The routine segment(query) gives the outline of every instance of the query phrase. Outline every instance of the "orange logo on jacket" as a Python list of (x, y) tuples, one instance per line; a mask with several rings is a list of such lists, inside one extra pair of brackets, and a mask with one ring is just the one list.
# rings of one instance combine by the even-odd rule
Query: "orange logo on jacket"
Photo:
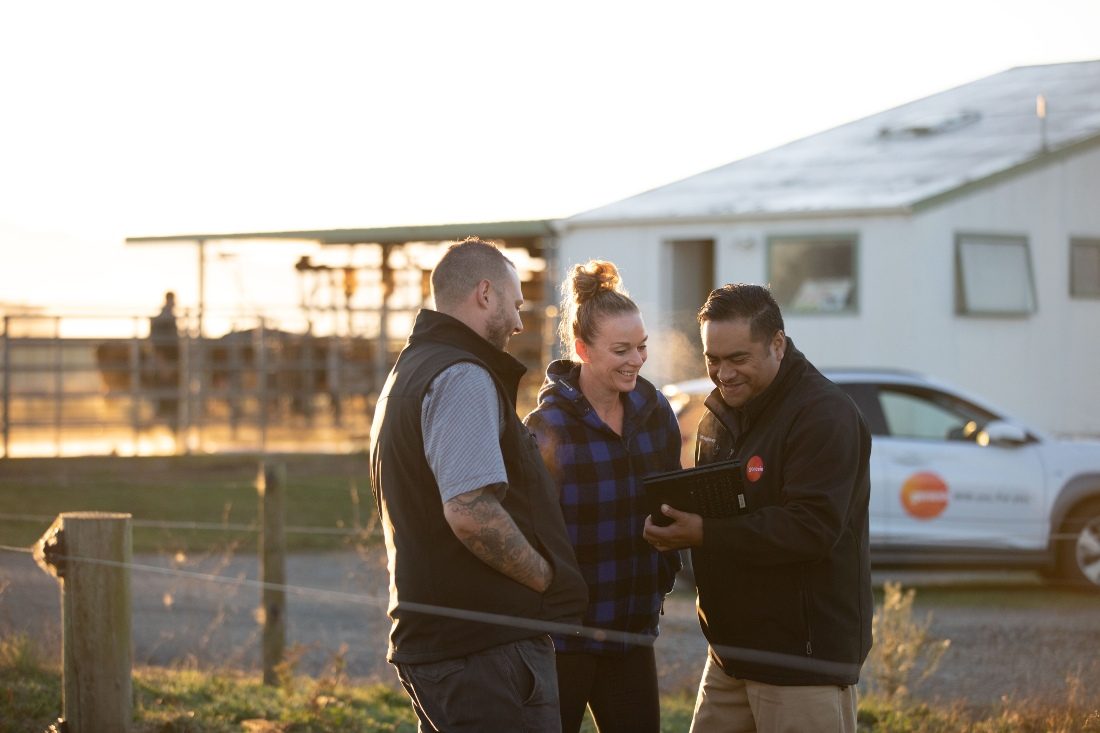
[(764, 471), (764, 463), (762, 458), (755, 454), (747, 463), (745, 470), (747, 480), (751, 482), (755, 482), (760, 479)]
[(900, 497), (903, 507), (908, 514), (916, 519), (925, 520), (936, 518), (946, 509), (948, 502), (948, 488), (946, 484), (937, 474), (930, 472), (918, 472), (908, 477), (902, 486)]

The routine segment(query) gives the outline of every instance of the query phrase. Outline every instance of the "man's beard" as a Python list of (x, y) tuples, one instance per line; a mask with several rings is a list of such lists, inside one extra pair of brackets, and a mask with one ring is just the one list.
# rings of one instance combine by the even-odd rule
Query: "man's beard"
[(509, 325), (507, 316), (502, 307), (496, 313), (486, 324), (486, 340), (495, 347), (502, 351), (506, 350), (506, 348), (513, 333), (513, 328)]

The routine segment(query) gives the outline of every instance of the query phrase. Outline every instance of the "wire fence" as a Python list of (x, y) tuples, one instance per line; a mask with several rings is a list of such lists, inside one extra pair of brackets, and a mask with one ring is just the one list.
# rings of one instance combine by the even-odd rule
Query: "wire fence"
[[(319, 673), (339, 648), (350, 648), (345, 661), (348, 674), (391, 681), (385, 653), (390, 622), (385, 612), (389, 604), (388, 583), (382, 550), (375, 545), (355, 552), (310, 554), (288, 557), (288, 576), (308, 579), (307, 583), (268, 583), (259, 579), (257, 558), (231, 552), (149, 558), (128, 563), (54, 555), (54, 559), (126, 568), (134, 574), (134, 660), (141, 664), (170, 665), (185, 662), (203, 666), (241, 666), (255, 670), (259, 664), (259, 626), (254, 615), (262, 590), (280, 590), (287, 593), (289, 642), (306, 648), (300, 660), (305, 673)], [(651, 635), (580, 626), (421, 603), (402, 603), (408, 611), (433, 616), (455, 618), (545, 633), (645, 645), (655, 643)], [(8, 610), (21, 605), (42, 608), (54, 594), (52, 580), (29, 562), (22, 573), (13, 577), (5, 592), (9, 595)], [(30, 555), (33, 548), (0, 545), (0, 551)], [(56, 625), (38, 617), (39, 633)], [(703, 647), (700, 642), (695, 662), (702, 663)], [(36, 605), (29, 602), (32, 595), (39, 597)]]
[[(129, 473), (88, 476), (81, 472), (121, 462), (97, 460), (45, 475), (42, 467), (68, 462), (33, 462), (10, 475), (26, 485), (12, 484), (0, 524), (9, 541), (0, 546), (0, 637), (14, 628), (52, 644), (60, 635), (56, 583), (27, 559), (1, 557), (30, 554), (30, 549), (9, 540), (28, 543), (56, 518), (48, 513), (60, 504), (30, 504), (15, 499), (45, 482), (56, 481), (74, 492), (63, 503), (82, 502), (84, 488), (119, 488), (97, 508), (134, 506), (139, 512), (166, 515), (140, 501), (156, 495), (156, 507), (172, 507), (167, 519), (140, 517), (129, 520), (141, 547), (156, 550), (141, 554), (127, 565), (133, 575), (133, 660), (140, 665), (258, 670), (261, 664), (262, 593), (277, 590), (285, 593), (290, 662), (296, 672), (321, 676), (337, 658), (348, 675), (395, 684), (395, 677), (384, 656), (391, 622), (387, 616), (389, 575), (374, 511), (360, 523), (357, 481), (361, 457), (336, 467), (333, 457), (297, 458), (299, 479), (288, 486), (300, 501), (321, 504), (350, 489), (351, 494), (318, 513), (289, 512), (286, 517), (299, 520), (283, 531), (300, 539), (312, 535), (332, 537), (331, 542), (297, 544), (330, 548), (325, 552), (288, 553), (286, 582), (264, 583), (258, 554), (245, 548), (263, 531), (252, 506), (259, 485), (247, 488), (254, 464), (241, 457), (202, 462), (204, 477), (169, 473), (154, 481), (133, 481)], [(677, 579), (678, 591), (667, 599), (659, 638), (570, 625), (558, 626), (528, 619), (480, 615), (469, 610), (435, 606), (411, 606), (418, 613), (461, 618), (551, 633), (630, 643), (654, 644), (663, 691), (690, 691), (696, 685), (708, 648), (696, 619), (690, 574)], [(1070, 586), (1032, 575), (977, 583), (988, 605), (1023, 588), (1035, 593), (1060, 593)], [(726, 656), (798, 668), (819, 661), (805, 656), (778, 659), (751, 649), (725, 649)], [(1074, 654), (1095, 635), (1100, 640), (1100, 615), (1093, 626), (1085, 624), (1081, 642), (1070, 642)], [(179, 459), (156, 459), (140, 470), (154, 472), (180, 463)], [(227, 492), (224, 503), (209, 493), (216, 486)], [(1059, 533), (1053, 540), (1070, 542), (1074, 536)], [(999, 636), (1009, 638), (1019, 635), (1007, 627)], [(169, 494), (168, 488), (186, 485), (188, 490)], [(178, 533), (195, 532), (200, 534), (182, 541)], [(1015, 532), (1001, 523), (1001, 533)], [(206, 521), (220, 513), (222, 521)], [(1054, 643), (1071, 637), (1064, 632)], [(217, 473), (217, 483), (205, 475)], [(993, 518), (987, 528), (998, 528)]]
[[(131, 526), (144, 528), (239, 532), (260, 532), (260, 527), (258, 523), (243, 524), (239, 523), (154, 520), (131, 519)], [(352, 537), (360, 536), (369, 530), (362, 528), (327, 527), (287, 525), (283, 531), (289, 534), (308, 534)], [(0, 521), (11, 521), (48, 524), (53, 521), (54, 516), (25, 514), (4, 513), (0, 512)]]
[[(313, 586), (273, 583), (237, 576), (229, 576), (133, 562), (126, 563), (102, 559), (53, 554), (52, 559), (100, 566), (125, 568), (134, 573), (155, 575), (254, 590), (279, 590), (307, 600), (312, 604), (331, 603), (370, 607), (384, 611), (389, 605), (389, 595), (356, 593)], [(443, 617), (531, 631), (535, 633), (590, 639), (605, 642), (615, 642), (630, 646), (653, 646), (655, 639), (651, 634), (589, 627), (577, 624), (515, 616), (423, 603), (402, 601), (401, 606), (405, 611), (428, 616)], [(827, 674), (856, 675), (859, 667), (847, 664), (746, 648), (712, 645), (716, 652), (726, 657), (761, 664), (767, 664), (787, 669)], [(0, 550), (30, 554), (33, 548), (0, 546)]]
[(377, 338), (287, 332), (258, 317), (217, 338), (200, 336), (193, 316), (183, 313), (165, 332), (146, 325), (147, 319), (117, 318), (111, 332), (131, 330), (127, 336), (79, 336), (65, 332), (73, 316), (4, 316), (0, 344), (0, 442), (3, 456), (108, 454), (143, 455), (220, 450), (314, 449), (349, 450), (363, 447), (374, 397), (404, 338), (386, 342), (384, 349)]
[[(964, 529), (982, 527), (991, 532), (991, 537), (1014, 538), (1023, 529), (1034, 530), (1041, 527), (1035, 522), (1023, 519), (1013, 522), (997, 517), (967, 517), (959, 518), (948, 516), (937, 518), (937, 524), (946, 527), (960, 527)], [(257, 523), (194, 522), (132, 519), (131, 526), (158, 529), (170, 529), (249, 532), (260, 531)], [(287, 525), (285, 532), (293, 534), (311, 534), (356, 537), (369, 530), (364, 528), (303, 526)], [(49, 523), (54, 516), (0, 512), (0, 521), (5, 521)], [(1043, 532), (1035, 532), (1052, 543), (1077, 541), (1078, 534), (1070, 532)], [(977, 545), (971, 549), (976, 553), (986, 549), (993, 551), (1011, 551), (1019, 547), (1002, 544), (991, 544), (986, 548)], [(965, 552), (956, 544), (949, 544), (950, 533), (945, 533), (943, 546), (961, 553)], [(889, 539), (880, 546), (873, 538), (872, 543), (872, 554), (879, 549), (889, 548)], [(923, 541), (928, 549), (935, 549), (935, 542), (926, 537)], [(1027, 547), (1031, 552), (1043, 553), (1030, 542)], [(959, 554), (956, 559), (960, 565), (964, 564), (965, 556)], [(919, 556), (914, 556), (914, 561), (919, 565)], [(968, 543), (974, 538), (964, 538)]]
[[(261, 315), (235, 316), (229, 331), (215, 337), (202, 330), (200, 312), (181, 310), (169, 320), (128, 315), (94, 314), (2, 314), (0, 322), (0, 457), (102, 455), (158, 455), (245, 451), (298, 452), (349, 452), (366, 448), (375, 399), (407, 338), (418, 307), (367, 310), (353, 315), (367, 320), (342, 332), (290, 331), (278, 320)], [(523, 313), (527, 328), (512, 340), (510, 351), (538, 375), (550, 356), (552, 319), (533, 305)], [(521, 395), (524, 410), (533, 407), (535, 379)]]
[[(118, 563), (104, 560), (57, 555), (58, 559), (125, 567), (133, 571), (208, 583), (255, 589), (277, 589), (314, 602), (345, 603), (386, 609), (389, 602), (388, 595), (355, 593), (314, 586), (269, 583), (244, 577), (239, 573), (231, 576), (200, 572), (143, 563)], [(541, 632), (632, 644), (652, 645), (654, 639), (649, 635), (549, 622), (525, 618), (503, 616), (435, 605), (403, 604), (408, 610), (428, 615), (435, 615), (527, 629)], [(257, 524), (235, 524), (131, 519), (132, 526), (159, 529), (182, 529), (218, 532), (260, 532)], [(727, 649), (735, 657), (760, 660), (771, 659), (769, 663), (788, 664), (800, 669), (813, 669), (821, 660), (808, 660), (801, 658), (781, 659), (782, 655), (773, 658), (756, 650)], [(288, 533), (323, 534), (352, 537), (365, 535), (363, 529), (287, 525), (283, 530)], [(49, 523), (54, 517), (43, 515), (0, 513), (0, 520)], [(0, 551), (27, 554), (33, 553), (34, 547), (0, 545)], [(1079, 584), (1048, 578), (1043, 584), (1053, 587), (1069, 587), (1080, 588)], [(1073, 540), (1075, 535), (1055, 535), (1052, 540)], [(374, 580), (385, 582), (377, 573)]]
[[(287, 583), (266, 583), (259, 578), (258, 557), (215, 546), (201, 553), (140, 555), (128, 564), (68, 557), (70, 561), (125, 567), (133, 574), (134, 662), (140, 665), (217, 669), (259, 670), (261, 628), (257, 612), (264, 589), (287, 593), (288, 656), (295, 673), (322, 675), (338, 660), (340, 669), (355, 679), (397, 684), (385, 655), (390, 622), (386, 614), (389, 598), (384, 552), (377, 542), (357, 544), (350, 552), (300, 553), (288, 556)], [(948, 619), (940, 632), (952, 638), (951, 654), (941, 676), (923, 683), (930, 689), (973, 701), (992, 687), (1002, 695), (1054, 696), (1070, 672), (1087, 682), (1100, 676), (1100, 662), (1091, 651), (1100, 635), (1100, 595), (1068, 593), (1063, 585), (995, 576), (976, 582), (929, 587), (932, 599), (954, 592), (944, 603)], [(661, 618), (661, 637), (478, 613), (462, 609), (420, 604), (410, 608), (418, 613), (461, 618), (548, 633), (655, 646), (662, 692), (681, 691), (689, 695), (696, 685), (709, 648), (696, 621), (690, 580), (680, 578)], [(60, 636), (56, 582), (33, 564), (31, 547), (0, 544), (0, 577), (0, 625), (22, 631), (54, 644)], [(741, 648), (720, 648), (718, 652), (733, 658), (803, 670), (837, 671), (821, 660)], [(150, 522), (146, 526), (198, 526), (213, 532), (257, 531), (253, 525), (220, 526), (214, 523)], [(971, 613), (983, 620), (972, 625), (959, 623), (960, 605), (974, 604)], [(21, 521), (49, 520), (37, 515), (3, 515)], [(295, 527), (296, 532), (330, 528)]]

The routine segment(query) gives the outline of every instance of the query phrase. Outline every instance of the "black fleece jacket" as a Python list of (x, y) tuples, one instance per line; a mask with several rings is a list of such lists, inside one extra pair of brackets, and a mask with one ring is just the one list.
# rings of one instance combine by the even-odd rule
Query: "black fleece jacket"
[(854, 684), (871, 645), (872, 603), (869, 572), (868, 523), (870, 432), (849, 396), (820, 373), (788, 339), (785, 355), (772, 385), (739, 409), (728, 408), (716, 389), (705, 401), (708, 409), (700, 423), (696, 451), (699, 465), (735, 458), (741, 462), (749, 514), (725, 519), (704, 519), (703, 544), (691, 552), (699, 595), (699, 619), (714, 657), (728, 674), (771, 684), (788, 685)]

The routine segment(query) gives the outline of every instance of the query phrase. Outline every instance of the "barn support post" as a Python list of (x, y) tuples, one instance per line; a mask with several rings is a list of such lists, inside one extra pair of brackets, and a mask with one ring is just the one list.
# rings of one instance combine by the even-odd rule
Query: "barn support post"
[(282, 662), (286, 640), (286, 548), (284, 528), (284, 499), (286, 480), (286, 467), (284, 463), (272, 464), (260, 462), (257, 480), (257, 490), (260, 502), (260, 523), (261, 529), (259, 547), (261, 578), (263, 584), (262, 597), (262, 654), (263, 684), (271, 686), (278, 685), (277, 666)]
[(2, 414), (3, 432), (2, 436), (3, 444), (3, 457), (10, 457), (10, 423), (11, 357), (10, 316), (6, 314), (3, 317), (3, 364), (2, 387), (2, 403), (0, 407)]
[(392, 244), (381, 244), (381, 255), (380, 274), (381, 279), (380, 298), (378, 314), (378, 338), (375, 362), (375, 383), (372, 391), (376, 393), (380, 392), (387, 378), (390, 369), (388, 349), (389, 341), (389, 299), (394, 289), (394, 274), (390, 261), (390, 255), (393, 248)]
[(266, 331), (266, 320), (261, 316), (258, 323), (257, 333), (258, 337), (255, 348), (258, 355), (259, 422), (259, 449), (261, 453), (266, 452), (268, 421), (269, 423), (269, 409), (268, 402), (272, 396), (269, 390), (269, 366), (268, 341)]
[(142, 364), (138, 322), (135, 317), (133, 335), (128, 344), (128, 395), (130, 403), (129, 413), (131, 422), (132, 434), (133, 453), (138, 456), (141, 440), (141, 399), (142, 395), (141, 372)]
[(54, 316), (53, 350), (54, 356), (53, 372), (54, 380), (54, 402), (53, 419), (55, 453), (56, 457), (61, 457), (63, 453), (63, 405), (64, 397), (63, 346), (61, 338), (61, 316)]
[(132, 556), (131, 515), (121, 513), (74, 512), (60, 514), (35, 546), (34, 557), (43, 570), (57, 578), (61, 587), (62, 637), (62, 693), (63, 729), (71, 733), (102, 733), (106, 731), (129, 732), (132, 723), (131, 636), (132, 609), (130, 564)]

